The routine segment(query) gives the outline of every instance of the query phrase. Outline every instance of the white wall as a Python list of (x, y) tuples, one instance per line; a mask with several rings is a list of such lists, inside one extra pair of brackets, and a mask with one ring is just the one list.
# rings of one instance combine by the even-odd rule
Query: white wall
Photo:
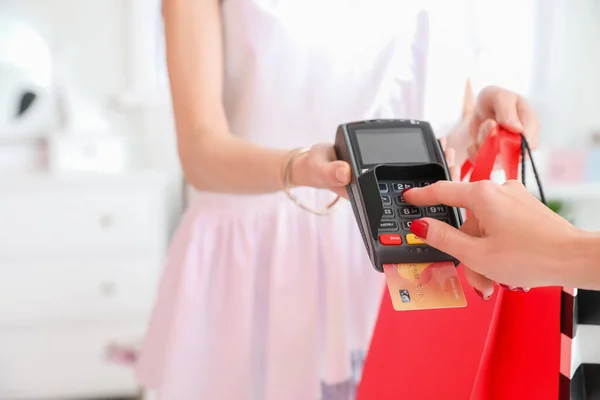
[[(533, 101), (540, 114), (543, 123), (542, 138), (542, 147), (558, 149), (584, 149), (589, 147), (589, 135), (600, 130), (600, 2), (596, 0), (538, 0), (538, 40), (534, 73)], [(567, 202), (567, 212), (573, 222), (582, 228), (589, 230), (600, 231), (600, 214), (597, 210), (597, 205), (600, 200), (600, 185), (596, 184), (570, 185), (550, 184), (550, 190), (562, 200)]]
[(558, 147), (584, 147), (587, 143), (587, 136), (594, 130), (600, 129), (600, 55), (600, 8), (597, 0), (538, 0), (540, 28), (538, 41), (539, 49), (535, 74), (543, 78), (536, 81), (535, 92), (535, 101), (539, 106), (544, 125), (543, 140), (546, 145)]

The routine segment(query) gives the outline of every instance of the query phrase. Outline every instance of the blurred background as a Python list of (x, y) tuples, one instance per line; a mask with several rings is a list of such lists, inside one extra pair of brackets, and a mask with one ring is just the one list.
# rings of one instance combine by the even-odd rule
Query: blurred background
[[(0, 399), (62, 399), (135, 398), (141, 394), (131, 369), (150, 314), (169, 239), (186, 204), (185, 187), (179, 167), (164, 61), (159, 0), (0, 0)], [(471, 2), (473, 20), (481, 34), (471, 39), (477, 58), (473, 78), (475, 88), (482, 85), (492, 73), (495, 82), (525, 94), (542, 117), (542, 143), (535, 158), (553, 208), (584, 229), (600, 230), (600, 215), (597, 211), (600, 187), (600, 0), (480, 0)]]

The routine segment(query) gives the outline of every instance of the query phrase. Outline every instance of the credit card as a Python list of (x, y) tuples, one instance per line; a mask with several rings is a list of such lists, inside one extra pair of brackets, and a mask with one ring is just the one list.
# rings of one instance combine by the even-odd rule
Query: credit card
[(458, 308), (467, 306), (466, 298), (453, 262), (443, 262), (423, 263), (389, 264), (383, 265), (388, 287), (395, 311), (451, 308)]

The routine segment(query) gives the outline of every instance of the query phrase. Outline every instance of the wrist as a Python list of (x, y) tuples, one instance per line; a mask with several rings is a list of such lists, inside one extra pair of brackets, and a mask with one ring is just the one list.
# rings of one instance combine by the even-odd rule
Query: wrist
[(301, 159), (303, 159), (307, 150), (304, 148), (298, 148), (288, 151), (284, 154), (280, 165), (281, 165), (282, 189), (289, 189), (300, 186), (305, 186), (306, 184), (304, 177), (302, 173), (303, 169), (301, 165)]
[(569, 237), (565, 245), (567, 246), (562, 259), (562, 269), (565, 280), (563, 285), (572, 288), (577, 288), (593, 290), (600, 290), (600, 234), (576, 229)]

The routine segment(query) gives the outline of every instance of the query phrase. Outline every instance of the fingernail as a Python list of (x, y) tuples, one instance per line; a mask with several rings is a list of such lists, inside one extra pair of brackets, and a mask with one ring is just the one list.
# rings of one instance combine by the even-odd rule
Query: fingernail
[(338, 181), (343, 183), (346, 182), (346, 169), (343, 167), (341, 167), (337, 169), (335, 174)]
[(421, 239), (426, 239), (427, 237), (428, 228), (429, 226), (427, 222), (422, 220), (417, 219), (413, 221), (410, 227), (411, 232)]
[(510, 286), (504, 284), (500, 284), (498, 285), (507, 290), (509, 290), (515, 292), (528, 292), (529, 290), (529, 288), (524, 288), (520, 287)]
[(477, 295), (484, 300), (490, 300), (488, 299), (492, 296), (490, 295), (484, 296), (482, 292), (475, 288), (474, 289), (474, 290)]
[(413, 188), (405, 188), (401, 193), (401, 195), (403, 195), (408, 192), (408, 191), (412, 189)]

